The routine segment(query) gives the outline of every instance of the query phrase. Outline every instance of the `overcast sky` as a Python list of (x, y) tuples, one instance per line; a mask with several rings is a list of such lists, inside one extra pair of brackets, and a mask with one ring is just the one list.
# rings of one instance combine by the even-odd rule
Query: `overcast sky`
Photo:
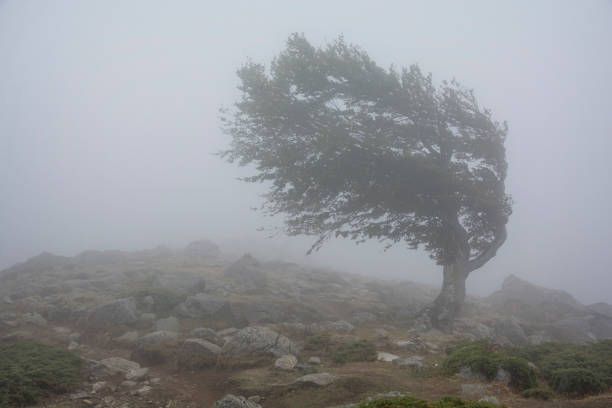
[(442, 273), (424, 253), (400, 247), (385, 252), (379, 243), (332, 242), (318, 253), (305, 258), (311, 239), (279, 237), (270, 240), (256, 228), (276, 223), (249, 209), (260, 204), (260, 188), (234, 180), (245, 173), (212, 154), (228, 144), (228, 138), (219, 131), (218, 108), (231, 105), (238, 95), (236, 69), (249, 58), (266, 63), (282, 49), (289, 33), (300, 32), (318, 46), (343, 34), (347, 41), (360, 45), (382, 66), (419, 64), (437, 80), (455, 78), (474, 90), (482, 105), (491, 108), (496, 118), (509, 121), (507, 147), (509, 166), (508, 189), (515, 201), (508, 239), (494, 260), (471, 275), (467, 285), (471, 293), (486, 294), (496, 289), (510, 272), (545, 286), (567, 290), (584, 302), (612, 301), (612, 98), (612, 2), (608, 1), (283, 1), (56, 1), (0, 0), (0, 269), (45, 250), (69, 256), (85, 249), (138, 249), (164, 243), (178, 248), (193, 239), (208, 237), (226, 246), (371, 275), (439, 283)]

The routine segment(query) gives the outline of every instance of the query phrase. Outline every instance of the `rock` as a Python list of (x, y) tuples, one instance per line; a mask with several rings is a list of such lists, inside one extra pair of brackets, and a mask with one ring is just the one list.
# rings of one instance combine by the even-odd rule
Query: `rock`
[(383, 328), (379, 328), (375, 330), (375, 334), (378, 339), (381, 340), (385, 340), (389, 338), (390, 336), (389, 332)]
[(216, 365), (218, 356), (222, 349), (217, 345), (206, 340), (194, 338), (185, 340), (178, 351), (178, 363), (180, 367), (191, 368), (201, 368), (210, 367)]
[(475, 373), (470, 367), (465, 366), (460, 368), (459, 372), (457, 373), (457, 377), (458, 377), (464, 380), (481, 381), (485, 381), (486, 379), (483, 375), (479, 373)]
[(378, 361), (387, 362), (392, 362), (400, 358), (399, 356), (390, 353), (384, 352), (379, 352), (381, 351), (377, 352), (377, 359)]
[(135, 348), (132, 353), (132, 358), (143, 362), (148, 365), (160, 364), (166, 361), (169, 357), (173, 355), (175, 349), (178, 345), (178, 340), (179, 336), (176, 332), (162, 331), (156, 331), (143, 336), (137, 340)]
[(245, 398), (241, 396), (237, 396), (229, 394), (214, 403), (213, 408), (263, 408), (259, 404), (253, 401), (250, 401)]
[(108, 384), (106, 381), (102, 381), (92, 384), (92, 393), (96, 393), (106, 388), (107, 388)]
[(197, 328), (192, 330), (190, 334), (192, 338), (198, 338), (206, 340), (217, 345), (222, 346), (225, 342), (222, 336), (218, 334), (213, 330), (209, 328)]
[(394, 345), (398, 348), (406, 350), (415, 351), (419, 350), (419, 348), (420, 348), (418, 344), (410, 340), (398, 340), (394, 342)]
[(126, 374), (132, 370), (140, 369), (140, 365), (136, 362), (119, 357), (110, 357), (99, 361), (99, 365), (100, 364), (105, 367), (112, 372)]
[(267, 276), (259, 261), (249, 254), (246, 254), (229, 266), (224, 271), (224, 276), (233, 280), (237, 286), (237, 289), (241, 292), (257, 292), (263, 290), (267, 285)]
[(495, 378), (495, 380), (506, 384), (510, 383), (511, 379), (511, 373), (506, 370), (502, 368), (498, 368)]
[(275, 368), (283, 370), (293, 370), (297, 364), (298, 362), (297, 358), (293, 355), (285, 355), (281, 357), (280, 357), (275, 361), (274, 366)]
[(500, 406), (501, 404), (499, 400), (494, 396), (486, 396), (482, 398), (477, 401), (491, 404), (495, 406)]
[(127, 388), (133, 388), (137, 386), (138, 384), (137, 382), (130, 380), (126, 380), (121, 383), (121, 385), (122, 387)]
[(228, 328), (218, 331), (217, 334), (222, 337), (230, 337), (236, 334), (239, 330), (235, 328), (231, 327), (232, 328)]
[(140, 388), (134, 392), (134, 395), (144, 396), (149, 394), (153, 389), (152, 387), (148, 385), (144, 385), (144, 386)]
[(313, 356), (308, 359), (308, 363), (311, 364), (315, 365), (319, 365), (321, 364), (321, 360), (320, 357)]
[(146, 322), (151, 322), (155, 321), (157, 317), (156, 314), (152, 313), (142, 313), (140, 316), (140, 320), (143, 322), (148, 323)]
[(137, 341), (139, 336), (137, 331), (129, 331), (114, 339), (115, 342), (125, 345), (133, 345)]
[(400, 358), (393, 360), (393, 364), (403, 368), (410, 368), (416, 370), (421, 370), (424, 366), (424, 357), (420, 356), (411, 356), (404, 358)]
[(295, 383), (300, 384), (320, 386), (326, 386), (331, 384), (338, 378), (328, 373), (316, 373), (314, 374), (310, 374), (300, 377), (294, 381)]
[(505, 319), (500, 319), (495, 322), (495, 331), (496, 335), (504, 338), (508, 340), (513, 345), (517, 346), (526, 345), (528, 341), (527, 337), (523, 329), (515, 318), (507, 318)]
[(141, 381), (145, 380), (148, 376), (149, 369), (145, 367), (145, 368), (132, 369), (127, 372), (125, 376), (126, 380), (133, 381)]
[(487, 392), (487, 388), (485, 385), (481, 384), (462, 384), (461, 387), (461, 393), (466, 396), (471, 397), (480, 397), (484, 396)]
[(79, 344), (78, 343), (74, 341), (70, 341), (70, 342), (67, 348), (70, 351), (74, 351), (78, 349), (79, 348)]
[(136, 322), (138, 319), (135, 300), (131, 298), (124, 298), (97, 307), (90, 311), (84, 323), (88, 326), (98, 328), (113, 327), (117, 325), (128, 325)]
[(184, 254), (188, 257), (193, 258), (217, 258), (220, 254), (220, 250), (218, 246), (213, 242), (205, 239), (201, 239), (190, 243), (186, 246), (184, 250)]
[(248, 400), (252, 402), (259, 403), (264, 399), (262, 397), (258, 395), (256, 395), (248, 397)]
[(295, 344), (286, 337), (268, 328), (255, 326), (250, 326), (239, 331), (227, 342), (224, 345), (221, 352), (220, 359), (223, 365), (241, 365), (245, 366), (252, 365), (265, 364), (272, 358), (288, 354), (297, 355), (299, 350)]
[(155, 327), (157, 331), (163, 331), (178, 332), (180, 329), (180, 321), (175, 317), (171, 316), (166, 318), (160, 319), (155, 322)]
[(200, 293), (193, 296), (190, 296), (176, 308), (176, 313), (183, 317), (198, 319), (214, 317), (220, 320), (229, 321), (235, 321), (234, 317), (228, 301), (226, 299), (213, 295), (202, 293)]

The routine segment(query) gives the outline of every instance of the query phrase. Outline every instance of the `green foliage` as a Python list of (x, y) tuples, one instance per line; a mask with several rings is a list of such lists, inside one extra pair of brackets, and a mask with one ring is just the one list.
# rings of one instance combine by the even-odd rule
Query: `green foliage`
[(322, 334), (317, 334), (306, 338), (303, 349), (307, 351), (315, 352), (321, 354), (325, 354), (330, 350), (334, 343), (330, 335), (326, 333)]
[(532, 368), (529, 367), (527, 360), (519, 357), (511, 356), (507, 351), (494, 349), (493, 345), (485, 341), (463, 343), (455, 347), (448, 350), (448, 356), (444, 362), (443, 367), (448, 373), (453, 374), (458, 372), (462, 367), (468, 367), (475, 373), (483, 375), (486, 379), (490, 380), (494, 379), (499, 369), (502, 368), (510, 373), (511, 377), (510, 385), (514, 388), (520, 390), (534, 387), (536, 384), (536, 376)]
[(139, 305), (143, 305), (145, 297), (150, 296), (154, 300), (152, 312), (162, 315), (170, 312), (180, 303), (184, 300), (184, 296), (178, 294), (171, 290), (163, 288), (147, 288), (134, 291), (128, 294), (129, 297), (134, 297)]
[(552, 387), (559, 393), (575, 397), (581, 397), (586, 395), (602, 393), (607, 387), (602, 378), (594, 372), (587, 369), (579, 368), (566, 368), (553, 371), (550, 380)]
[(357, 406), (360, 408), (493, 408), (497, 406), (484, 402), (480, 402), (464, 401), (458, 398), (452, 397), (447, 397), (435, 402), (431, 402), (410, 397), (397, 397), (393, 398), (385, 398), (363, 403)]
[(5, 345), (0, 345), (0, 408), (27, 406), (36, 403), (39, 399), (50, 394), (66, 392), (79, 382), (81, 360), (73, 354), (64, 350), (31, 342), (21, 342)]
[(377, 354), (374, 344), (366, 340), (358, 340), (352, 342), (339, 344), (332, 352), (331, 357), (334, 362), (338, 364), (343, 364), (348, 362), (371, 361), (376, 360)]
[(548, 389), (539, 387), (535, 387), (524, 390), (521, 394), (524, 398), (536, 399), (543, 400), (549, 400), (553, 398), (553, 392)]
[(412, 248), (422, 245), (437, 262), (447, 263), (472, 254), (475, 269), (491, 257), (504, 240), (511, 204), (504, 185), (507, 170), (504, 143), (508, 127), (495, 121), (488, 110), (480, 108), (472, 92), (453, 80), (436, 87), (430, 75), (423, 74), (417, 65), (399, 71), (379, 67), (365, 51), (340, 39), (324, 47), (316, 48), (301, 35), (292, 35), (288, 40), (286, 49), (275, 58), (269, 70), (260, 64), (249, 62), (238, 70), (242, 95), (234, 109), (223, 111), (224, 130), (232, 137), (231, 147), (221, 154), (231, 162), (252, 166), (257, 172), (244, 180), (248, 182), (268, 182), (269, 190), (264, 208), (269, 214), (284, 214), (289, 235), (305, 234), (319, 236), (311, 250), (334, 236), (357, 240), (378, 239), (392, 245), (402, 241)]

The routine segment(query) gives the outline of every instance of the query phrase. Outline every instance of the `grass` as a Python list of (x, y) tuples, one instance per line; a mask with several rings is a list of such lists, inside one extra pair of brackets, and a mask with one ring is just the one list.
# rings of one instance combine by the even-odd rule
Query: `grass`
[(352, 362), (375, 361), (377, 357), (376, 346), (371, 342), (363, 339), (345, 342), (333, 338), (328, 334), (317, 334), (306, 338), (304, 346), (304, 351), (329, 358), (336, 364), (343, 364)]
[(4, 345), (0, 345), (0, 408), (15, 407), (20, 407), (36, 403), (39, 399), (49, 395), (67, 392), (79, 382), (81, 361), (77, 356), (64, 350), (28, 341)]
[(422, 400), (410, 397), (396, 397), (392, 398), (385, 398), (363, 403), (357, 406), (360, 408), (490, 408), (499, 407), (487, 402), (480, 402), (466, 401), (453, 397), (442, 398), (441, 400), (433, 402)]

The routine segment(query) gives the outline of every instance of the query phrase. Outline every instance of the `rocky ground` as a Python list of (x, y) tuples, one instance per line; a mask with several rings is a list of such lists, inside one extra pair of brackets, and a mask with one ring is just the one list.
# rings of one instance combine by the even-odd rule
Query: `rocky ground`
[[(394, 392), (428, 399), (451, 395), (502, 403), (510, 407), (612, 407), (612, 396), (606, 395), (579, 400), (542, 401), (522, 399), (509, 389), (506, 378), (487, 383), (468, 376), (447, 377), (435, 374), (447, 346), (463, 339), (488, 339), (501, 345), (526, 345), (550, 341), (587, 342), (612, 337), (612, 306), (606, 304), (582, 305), (566, 293), (542, 288), (510, 276), (499, 291), (485, 299), (470, 298), (464, 314), (452, 334), (414, 327), (413, 316), (437, 294), (434, 288), (409, 282), (391, 282), (279, 262), (262, 262), (247, 254), (238, 259), (227, 259), (212, 242), (198, 240), (179, 252), (162, 247), (138, 252), (88, 251), (71, 258), (45, 253), (0, 272), (0, 338), (5, 342), (30, 339), (70, 349), (86, 360), (81, 387), (71, 393), (44, 401), (44, 407), (210, 407), (216, 402), (217, 408), (345, 407), (369, 397)], [(367, 352), (374, 351), (362, 359), (340, 361), (344, 353)]]

